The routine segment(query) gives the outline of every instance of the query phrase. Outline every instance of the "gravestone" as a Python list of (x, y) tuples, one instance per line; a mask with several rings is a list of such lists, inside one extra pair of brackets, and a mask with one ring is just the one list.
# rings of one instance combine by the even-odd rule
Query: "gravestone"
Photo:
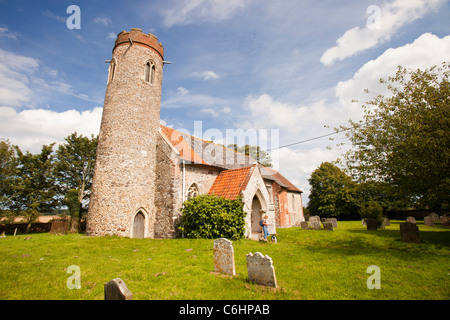
[(408, 217), (407, 217), (406, 221), (409, 222), (414, 223), (415, 225), (416, 221), (415, 218), (411, 216), (410, 216)]
[(323, 224), (323, 228), (324, 230), (328, 230), (333, 231), (334, 229), (333, 230), (333, 225), (331, 221), (325, 221), (321, 224)]
[(440, 221), (442, 226), (449, 227), (450, 225), (450, 215), (449, 217), (446, 213), (445, 215), (441, 216)]
[(383, 227), (390, 226), (390, 220), (388, 218), (384, 218), (383, 223)]
[(312, 216), (311, 218), (310, 216), (308, 227), (309, 225), (309, 229), (318, 230), (322, 229), (321, 228), (320, 221), (320, 217), (318, 216)]
[(70, 220), (65, 218), (56, 218), (58, 219), (53, 219), (51, 226), (50, 232), (48, 233), (58, 235), (63, 235), (68, 234), (70, 224)]
[(367, 230), (377, 230), (378, 226), (378, 223), (376, 219), (371, 218), (367, 218), (366, 220)]
[(434, 227), (434, 225), (433, 218), (431, 216), (427, 216), (425, 217), (424, 218), (424, 225)]
[(232, 245), (232, 241), (224, 238), (214, 240), (214, 245), (213, 251), (214, 261), (214, 271), (216, 272), (228, 274), (232, 276), (236, 275), (235, 268), (234, 249)]
[(306, 230), (309, 229), (308, 225), (308, 221), (301, 221), (300, 224), (302, 230)]
[(257, 284), (266, 286), (277, 287), (277, 283), (273, 263), (271, 258), (267, 255), (263, 256), (261, 253), (257, 252), (254, 254), (250, 253), (246, 255), (247, 263), (247, 269), (248, 273), (249, 281)]
[(432, 219), (433, 223), (435, 223), (439, 222), (440, 218), (439, 220), (439, 215), (433, 212), (433, 213), (430, 214), (430, 215)]
[(419, 230), (415, 223), (414, 223), (407, 221), (406, 222), (400, 223), (400, 229), (401, 241), (403, 242), (420, 243), (421, 241), (419, 237)]
[(119, 278), (115, 278), (104, 285), (104, 299), (107, 300), (132, 300), (132, 294), (129, 290), (124, 282)]

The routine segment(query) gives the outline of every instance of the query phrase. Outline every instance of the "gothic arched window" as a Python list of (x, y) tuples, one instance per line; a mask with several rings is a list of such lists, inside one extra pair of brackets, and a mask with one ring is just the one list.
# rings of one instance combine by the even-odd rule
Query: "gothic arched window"
[(145, 81), (150, 83), (151, 84), (155, 83), (154, 82), (155, 74), (155, 65), (153, 61), (147, 61), (145, 65), (144, 78)]
[(198, 195), (199, 195), (199, 193), (197, 185), (194, 183), (188, 188), (187, 193), (187, 200), (189, 200), (193, 198)]

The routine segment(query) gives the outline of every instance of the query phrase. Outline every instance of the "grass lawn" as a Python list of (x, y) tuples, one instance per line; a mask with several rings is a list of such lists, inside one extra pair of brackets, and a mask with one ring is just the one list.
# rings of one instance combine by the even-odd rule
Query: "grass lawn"
[[(391, 221), (391, 225), (384, 230), (366, 231), (359, 221), (339, 222), (336, 231), (316, 230), (302, 230), (298, 228), (278, 229), (279, 243), (262, 243), (250, 240), (233, 241), (237, 276), (233, 277), (213, 273), (213, 240), (171, 239), (133, 239), (113, 237), (89, 237), (78, 234), (59, 236), (47, 234), (33, 234), (0, 238), (0, 300), (31, 299), (104, 299), (104, 283), (115, 278), (121, 278), (133, 294), (133, 300), (162, 299), (250, 299), (282, 299), (286, 300), (329, 299), (377, 299), (381, 300), (418, 299), (450, 300), (450, 229), (439, 226), (427, 227), (421, 221), (417, 222), (423, 244), (402, 243), (400, 239), (399, 226), (400, 221)], [(247, 281), (246, 256), (249, 252), (260, 252), (272, 257), (279, 287), (275, 289), (256, 285)], [(366, 270), (371, 264), (380, 267), (381, 289), (368, 290), (366, 283), (369, 275)], [(67, 289), (67, 279), (72, 275), (65, 272), (70, 265), (78, 265), (81, 271), (81, 289)]]

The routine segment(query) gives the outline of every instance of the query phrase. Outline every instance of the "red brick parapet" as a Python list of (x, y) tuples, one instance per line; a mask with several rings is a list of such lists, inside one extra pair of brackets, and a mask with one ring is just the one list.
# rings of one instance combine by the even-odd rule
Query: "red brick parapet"
[(142, 29), (136, 28), (131, 28), (130, 32), (125, 31), (125, 30), (118, 34), (113, 51), (114, 51), (117, 46), (124, 44), (130, 44), (130, 38), (134, 45), (135, 44), (146, 46), (151, 48), (155, 51), (160, 55), (163, 61), (164, 50), (163, 45), (159, 42), (157, 37), (151, 33), (147, 34), (143, 33)]

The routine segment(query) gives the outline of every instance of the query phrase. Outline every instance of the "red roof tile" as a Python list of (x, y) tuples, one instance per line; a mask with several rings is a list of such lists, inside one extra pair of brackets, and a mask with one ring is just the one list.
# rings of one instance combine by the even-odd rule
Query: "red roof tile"
[(216, 179), (208, 194), (223, 197), (229, 199), (236, 199), (240, 195), (241, 191), (245, 190), (256, 165), (247, 167), (222, 171)]

